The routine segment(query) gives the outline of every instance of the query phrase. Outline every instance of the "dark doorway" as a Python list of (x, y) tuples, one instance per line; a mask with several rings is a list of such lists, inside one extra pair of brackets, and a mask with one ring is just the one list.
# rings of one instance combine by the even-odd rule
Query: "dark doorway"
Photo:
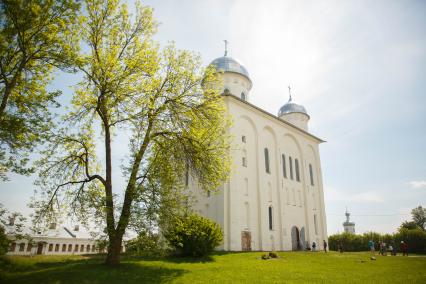
[(241, 239), (242, 251), (251, 251), (251, 232), (247, 231), (242, 231), (241, 234)]
[(301, 248), (303, 251), (306, 247), (305, 233), (305, 229), (303, 226), (302, 229), (300, 231), (300, 236)]
[(299, 229), (295, 226), (293, 226), (291, 230), (292, 248), (293, 251), (302, 249), (301, 248), (300, 240)]
[(38, 243), (37, 249), (37, 253), (38, 255), (42, 254), (43, 248), (43, 243)]

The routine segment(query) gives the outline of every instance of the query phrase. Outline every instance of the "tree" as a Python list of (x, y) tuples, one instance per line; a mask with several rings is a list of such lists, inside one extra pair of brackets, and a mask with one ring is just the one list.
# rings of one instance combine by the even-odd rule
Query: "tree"
[(0, 204), (0, 255), (4, 254), (8, 251), (9, 245), (12, 240), (26, 239), (29, 240), (30, 236), (24, 233), (23, 230), (26, 219), (21, 213), (17, 212), (10, 212)]
[(404, 221), (399, 228), (399, 230), (404, 229), (412, 230), (414, 229), (418, 229), (420, 228), (416, 222), (412, 221)]
[(412, 211), (411, 212), (414, 223), (423, 230), (426, 231), (426, 208), (422, 208), (422, 206), (418, 206), (417, 208), (412, 209)]
[[(118, 1), (95, 0), (86, 2), (87, 19), (81, 29), (81, 33), (90, 51), (82, 56), (79, 68), (85, 75), (72, 100), (73, 110), (63, 119), (67, 126), (52, 139), (39, 163), (39, 184), (46, 198), (35, 202), (36, 218), (72, 209), (83, 221), (94, 215), (104, 223), (109, 240), (106, 264), (115, 265), (119, 263), (119, 256), (122, 240), (138, 201), (148, 192), (173, 192), (178, 195), (184, 187), (183, 180), (184, 173), (188, 171), (194, 176), (203, 190), (214, 190), (228, 177), (230, 167), (228, 127), (223, 101), (216, 86), (221, 83), (219, 77), (212, 68), (202, 69), (200, 57), (188, 51), (179, 51), (172, 44), (161, 50), (151, 41), (157, 25), (152, 16), (152, 10), (137, 3), (135, 16), (131, 18), (125, 5), (119, 5)], [(113, 188), (113, 138), (120, 130), (129, 136), (129, 153), (122, 172), (126, 179), (125, 188)], [(95, 157), (97, 150), (102, 152), (105, 158), (103, 163)], [(101, 143), (97, 143), (96, 125), (100, 125)], [(161, 194), (159, 202), (163, 202)]]
[(49, 106), (57, 106), (56, 99), (61, 92), (47, 92), (46, 87), (52, 78), (52, 72), (55, 68), (68, 69), (72, 67), (76, 52), (79, 46), (75, 28), (79, 18), (77, 14), (80, 5), (78, 1), (70, 0), (47, 1), (43, 0), (26, 1), (22, 0), (1, 0), (0, 5), (0, 179), (6, 180), (9, 171), (21, 174), (27, 174), (33, 171), (27, 167), (28, 153), (43, 139), (46, 132), (52, 126)]

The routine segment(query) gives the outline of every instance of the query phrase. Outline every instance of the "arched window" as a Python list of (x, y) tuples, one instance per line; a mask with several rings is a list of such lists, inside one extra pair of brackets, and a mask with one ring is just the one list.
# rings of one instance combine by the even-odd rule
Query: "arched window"
[(53, 251), (53, 244), (49, 244), (48, 249), (49, 252)]
[(65, 252), (66, 250), (66, 244), (63, 244), (62, 247), (62, 252)]
[(292, 158), (290, 155), (289, 159), (290, 171), (290, 179), (292, 180), (294, 179), (293, 174), (293, 167)]
[(287, 178), (286, 162), (286, 157), (283, 153), (282, 155), (282, 163), (283, 177), (286, 178)]
[(296, 181), (300, 182), (299, 166), (299, 164), (298, 159), (295, 159), (295, 165), (296, 177)]
[(311, 185), (314, 186), (313, 171), (312, 165), (310, 163), (309, 166), (310, 180)]
[(272, 206), (269, 206), (268, 210), (269, 220), (269, 230), (273, 230), (273, 210)]
[(25, 249), (25, 243), (20, 243), (19, 247), (19, 251), (24, 251)]
[(241, 95), (241, 99), (245, 101), (246, 100), (246, 96), (244, 92), (242, 92)]
[(268, 148), (264, 148), (265, 164), (265, 169), (266, 173), (270, 173), (269, 160), (269, 153)]
[(16, 247), (16, 243), (12, 243), (10, 246), (9, 251), (13, 251), (11, 252), (15, 251)]
[(230, 94), (230, 93), (229, 89), (225, 88), (224, 91), (225, 96), (226, 95)]
[(243, 167), (247, 167), (247, 152), (248, 151), (244, 150), (243, 151), (242, 155), (243, 153), (242, 160), (242, 165)]
[(55, 246), (55, 252), (59, 252), (59, 248), (60, 246), (61, 245), (57, 244)]
[(30, 243), (28, 243), (27, 248), (27, 252), (31, 252), (32, 248), (32, 244)]
[(86, 252), (90, 252), (90, 246), (88, 243), (86, 246)]
[(69, 244), (68, 247), (68, 252), (71, 252), (72, 250), (72, 244)]

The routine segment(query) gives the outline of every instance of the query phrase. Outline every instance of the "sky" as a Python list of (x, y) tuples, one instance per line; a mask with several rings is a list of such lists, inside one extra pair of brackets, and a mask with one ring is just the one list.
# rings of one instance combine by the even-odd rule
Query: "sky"
[[(253, 85), (250, 95), (250, 102), (275, 115), (288, 98), (287, 86), (291, 86), (294, 101), (305, 106), (311, 118), (309, 124), (310, 132), (328, 142), (320, 145), (328, 234), (343, 232), (344, 213), (347, 206), (358, 233), (373, 231), (390, 233), (395, 231), (402, 221), (410, 219), (410, 210), (418, 205), (426, 206), (426, 1), (324, 1), (174, 0), (149, 0), (142, 3), (154, 8), (154, 16), (160, 23), (155, 39), (164, 45), (173, 40), (177, 47), (198, 52), (206, 65), (224, 53), (224, 39), (228, 40), (228, 55), (237, 59), (248, 69)], [(34, 178), (11, 175), (11, 181), (0, 184), (0, 203), (10, 210), (32, 213), (26, 206), (35, 189)], [(72, 95), (72, 85), (78, 82), (79, 76), (58, 74), (51, 88), (63, 90), (64, 102)], [(113, 156), (117, 169), (127, 151), (122, 146)], [(125, 183), (121, 175), (117, 170), (114, 179), (116, 186)], [(117, 146), (126, 141), (126, 137), (119, 137), (115, 142)]]

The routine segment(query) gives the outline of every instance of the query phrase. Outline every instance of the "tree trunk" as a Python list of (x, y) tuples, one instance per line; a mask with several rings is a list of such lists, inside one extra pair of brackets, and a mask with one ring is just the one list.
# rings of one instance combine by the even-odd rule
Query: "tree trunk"
[(105, 264), (109, 266), (117, 266), (120, 262), (120, 255), (121, 251), (122, 241), (123, 234), (119, 235), (119, 234), (120, 233), (116, 234), (114, 239), (110, 239), (109, 241), (107, 257), (106, 256)]

